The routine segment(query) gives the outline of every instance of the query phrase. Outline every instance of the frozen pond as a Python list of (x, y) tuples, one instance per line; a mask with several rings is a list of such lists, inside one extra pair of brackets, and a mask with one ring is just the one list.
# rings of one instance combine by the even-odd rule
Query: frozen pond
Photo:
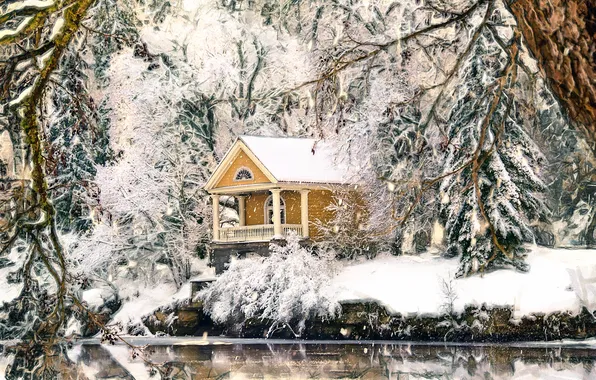
[[(171, 369), (173, 378), (215, 379), (452, 379), (596, 379), (596, 348), (588, 346), (526, 345), (511, 346), (497, 345), (484, 345), (400, 344), (385, 342), (352, 343), (271, 341), (211, 340), (203, 341), (199, 339), (194, 341), (175, 340), (149, 344), (146, 349), (146, 357), (156, 363), (166, 364)], [(132, 359), (128, 348), (124, 345), (108, 346), (86, 343), (73, 348), (71, 356), (80, 366), (88, 377), (99, 379), (146, 379), (150, 377), (150, 366), (141, 359)], [(147, 343), (138, 340), (136, 344)]]

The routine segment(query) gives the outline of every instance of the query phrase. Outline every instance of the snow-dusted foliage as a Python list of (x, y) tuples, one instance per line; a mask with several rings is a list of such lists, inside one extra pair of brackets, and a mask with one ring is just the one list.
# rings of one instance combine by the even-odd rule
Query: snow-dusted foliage
[[(461, 259), (460, 275), (504, 265), (524, 269), (522, 242), (534, 240), (540, 244), (592, 244), (596, 227), (594, 194), (595, 162), (590, 147), (571, 130), (562, 110), (544, 82), (503, 0), (311, 1), (185, 1), (81, 0), (65, 2), (14, 0), (0, 6), (0, 82), (4, 95), (0, 104), (0, 133), (10, 138), (10, 155), (3, 146), (0, 174), (7, 171), (23, 178), (0, 178), (4, 190), (0, 226), (2, 262), (11, 294), (23, 287), (15, 302), (0, 309), (0, 324), (7, 318), (19, 318), (18, 329), (1, 331), (19, 338), (40, 325), (52, 303), (62, 306), (61, 316), (77, 301), (82, 286), (113, 285), (123, 300), (134, 299), (140, 288), (175, 289), (203, 267), (210, 237), (210, 206), (202, 186), (237, 134), (305, 136), (332, 141), (341, 153), (337, 160), (352, 165), (356, 196), (339, 194), (330, 209), (336, 216), (330, 225), (320, 225), (328, 244), (343, 256), (369, 255), (379, 245), (397, 254), (422, 252), (431, 244)], [(337, 309), (325, 294), (328, 261), (313, 256), (291, 242), (287, 248), (275, 248), (270, 258), (250, 258), (236, 262), (210, 292), (221, 291), (212, 314), (223, 321), (236, 312), (243, 318), (262, 317), (281, 323), (297, 322), (311, 315), (333, 315)], [(233, 224), (238, 216), (226, 204), (222, 222)], [(69, 317), (53, 320), (52, 331), (61, 331)], [(288, 285), (283, 292), (270, 286), (270, 280)], [(550, 229), (547, 207), (559, 222)], [(233, 294), (240, 280), (247, 293)], [(256, 287), (268, 297), (252, 299)]]
[[(540, 138), (546, 129), (521, 105), (544, 103), (531, 98), (530, 91), (546, 92), (543, 82), (517, 83), (527, 69), (535, 77), (534, 63), (514, 36), (514, 23), (502, 2), (462, 2), (446, 5), (442, 12), (435, 4), (414, 1), (389, 4), (378, 0), (365, 4), (347, 2), (327, 3), (323, 2), (282, 4), (262, 2), (216, 4), (200, 2), (187, 2), (166, 11), (162, 7), (155, 11), (155, 20), (143, 12), (146, 26), (139, 29), (140, 44), (132, 51), (124, 50), (109, 61), (114, 82), (105, 92), (112, 110), (123, 115), (115, 118), (119, 125), (111, 137), (116, 151), (128, 155), (126, 141), (139, 145), (138, 128), (125, 127), (128, 123), (164, 125), (163, 115), (153, 104), (171, 113), (166, 118), (184, 123), (197, 131), (201, 138), (207, 155), (200, 156), (207, 173), (238, 133), (316, 136), (336, 141), (343, 158), (359, 169), (363, 202), (368, 207), (367, 220), (358, 233), (392, 245), (397, 253), (414, 253), (425, 249), (431, 242), (434, 227), (447, 222), (442, 202), (449, 198), (439, 187), (457, 160), (448, 158), (456, 149), (450, 133), (461, 133), (460, 138), (479, 141), (479, 137), (467, 136), (474, 128), (458, 130), (455, 108), (467, 106), (466, 92), (488, 93), (496, 89), (490, 79), (465, 73), (473, 62), (494, 78), (505, 72), (503, 62), (514, 47), (519, 50), (520, 72), (505, 89), (500, 107), (514, 96), (517, 103), (511, 107), (526, 122), (521, 129), (529, 141)], [(155, 211), (153, 200), (164, 205), (163, 189), (152, 192), (148, 186), (138, 189), (140, 198), (152, 198), (147, 204)], [(155, 88), (144, 87), (137, 93), (120, 85), (140, 73), (146, 86), (161, 83)], [(149, 133), (153, 141), (140, 150), (157, 157), (156, 146), (163, 145), (164, 133)], [(151, 177), (164, 174), (152, 162), (142, 163), (142, 155), (130, 168), (145, 167), (142, 171)], [(551, 111), (550, 122), (566, 125), (555, 106)], [(474, 103), (479, 110), (491, 102), (486, 97)], [(492, 124), (496, 125), (499, 112), (487, 111)], [(471, 181), (471, 170), (454, 175)], [(201, 123), (185, 117), (188, 113), (200, 116)], [(547, 173), (544, 169), (538, 176), (542, 181)], [(517, 144), (516, 138), (508, 137), (510, 144)], [(123, 105), (135, 102), (135, 109)], [(121, 158), (119, 165), (132, 158)], [(146, 120), (137, 116), (149, 113)], [(152, 27), (159, 18), (159, 28)]]
[(109, 70), (111, 86), (105, 91), (108, 98), (106, 105), (112, 110), (112, 123), (119, 126), (111, 130), (111, 146), (117, 156), (110, 165), (98, 167), (95, 181), (100, 191), (100, 204), (96, 216), (96, 227), (90, 235), (83, 237), (74, 255), (88, 271), (99, 270), (106, 266), (118, 266), (117, 262), (135, 261), (138, 274), (149, 280), (157, 262), (170, 266), (174, 282), (179, 286), (190, 276), (191, 262), (204, 247), (207, 237), (206, 221), (207, 217), (201, 189), (214, 165), (211, 134), (213, 126), (208, 125), (208, 109), (201, 98), (197, 98), (183, 72), (174, 72), (164, 59), (156, 57), (148, 63), (144, 60), (129, 60), (130, 50), (126, 50), (112, 62)]
[(534, 239), (529, 224), (544, 219), (548, 213), (542, 195), (546, 187), (538, 174), (545, 159), (524, 129), (524, 112), (519, 101), (519, 85), (512, 81), (517, 77), (518, 63), (504, 52), (493, 39), (499, 38), (487, 30), (482, 32), (472, 49), (482, 51), (481, 58), (466, 62), (460, 74), (466, 81), (454, 91), (456, 102), (450, 114), (447, 134), (449, 138), (444, 173), (452, 173), (441, 182), (442, 204), (441, 210), (446, 222), (450, 256), (461, 256), (460, 275), (465, 275), (495, 265), (499, 266), (510, 265), (525, 271), (523, 242)]
[(373, 222), (370, 216), (369, 210), (375, 209), (371, 194), (377, 190), (374, 186), (356, 185), (347, 188), (338, 187), (334, 189), (333, 201), (325, 209), (333, 214), (329, 221), (322, 222), (316, 219), (313, 223), (318, 232), (323, 236), (319, 246), (325, 250), (336, 252), (338, 258), (347, 258), (351, 259), (363, 256), (371, 259), (380, 251), (388, 249), (386, 239), (382, 239), (385, 235), (373, 233), (383, 228), (383, 223)]
[(304, 328), (307, 318), (329, 318), (339, 315), (340, 305), (335, 301), (329, 285), (333, 274), (333, 263), (324, 257), (318, 257), (308, 249), (300, 246), (298, 236), (290, 236), (285, 246), (272, 244), (270, 257), (250, 257), (233, 261), (228, 270), (218, 277), (216, 281), (196, 296), (204, 302), (205, 311), (218, 323), (229, 322), (241, 323), (252, 318), (270, 320), (272, 324), (270, 332), (288, 325), (298, 336)]
[(89, 66), (83, 57), (83, 53), (71, 48), (61, 61), (62, 72), (55, 84), (50, 108), (51, 114), (46, 130), (46, 135), (49, 143), (47, 163), (47, 172), (54, 205), (57, 211), (58, 227), (65, 231), (85, 232), (92, 226), (92, 210), (98, 206), (97, 188), (93, 181), (96, 174), (96, 165), (104, 165), (111, 156), (106, 128), (102, 123), (96, 106), (89, 92)]
[[(554, 105), (549, 109), (542, 100), (547, 89), (537, 76), (534, 63), (523, 45), (513, 19), (502, 1), (489, 2), (463, 2), (447, 5), (453, 13), (441, 12), (435, 5), (403, 7), (401, 16), (415, 24), (413, 33), (407, 28), (391, 40), (366, 44), (360, 39), (357, 47), (380, 59), (384, 57), (399, 63), (399, 70), (378, 60), (365, 89), (370, 97), (356, 106), (351, 121), (355, 128), (345, 129), (343, 146), (348, 156), (358, 159), (366, 158), (363, 167), (377, 174), (377, 191), (367, 193), (373, 196), (372, 220), (382, 220), (393, 237), (398, 252), (415, 252), (429, 245), (438, 231), (444, 226), (448, 253), (461, 258), (461, 275), (495, 266), (512, 265), (524, 270), (522, 242), (534, 240), (534, 231), (547, 223), (546, 180), (553, 177), (547, 169), (547, 158), (540, 149), (546, 147), (544, 134), (550, 124), (557, 124), (557, 133), (564, 129), (565, 122)], [(541, 92), (542, 98), (534, 97), (535, 91)]]

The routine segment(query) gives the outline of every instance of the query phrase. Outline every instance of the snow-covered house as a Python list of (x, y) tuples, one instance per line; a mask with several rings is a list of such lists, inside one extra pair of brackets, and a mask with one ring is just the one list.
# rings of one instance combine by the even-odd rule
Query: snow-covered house
[[(290, 233), (295, 233), (303, 238), (316, 241), (321, 235), (317, 228), (317, 224), (329, 222), (334, 214), (327, 208), (333, 201), (334, 189), (343, 188), (349, 184), (346, 167), (336, 163), (334, 151), (328, 144), (314, 139), (304, 138), (239, 136), (225, 155), (204, 187), (211, 194), (213, 205), (213, 248), (216, 271), (220, 272), (231, 255), (244, 255), (251, 252), (266, 253), (270, 240), (282, 239)], [(222, 228), (220, 216), (220, 197), (235, 197), (238, 205), (238, 222), (236, 226)]]

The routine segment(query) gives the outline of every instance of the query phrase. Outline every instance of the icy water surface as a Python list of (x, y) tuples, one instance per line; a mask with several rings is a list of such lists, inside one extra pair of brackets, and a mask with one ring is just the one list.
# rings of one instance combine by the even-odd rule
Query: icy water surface
[[(410, 344), (362, 343), (341, 344), (333, 343), (293, 343), (277, 341), (269, 344), (252, 342), (248, 344), (233, 341), (199, 341), (175, 342), (165, 345), (149, 345), (145, 353), (152, 361), (169, 365), (175, 378), (210, 379), (541, 379), (596, 379), (596, 349), (592, 347), (522, 346), (505, 346), (501, 345), (473, 346), (460, 345), (456, 346)], [(102, 346), (95, 344), (84, 344), (76, 347), (71, 353), (74, 359), (83, 367), (90, 378), (103, 379), (149, 379), (149, 366), (139, 359), (132, 359), (128, 348), (124, 346)]]

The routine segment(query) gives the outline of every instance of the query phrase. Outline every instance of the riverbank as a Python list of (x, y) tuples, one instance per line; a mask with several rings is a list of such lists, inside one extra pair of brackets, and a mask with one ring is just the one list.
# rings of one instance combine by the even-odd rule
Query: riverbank
[[(584, 339), (596, 336), (596, 317), (588, 310), (596, 310), (596, 251), (583, 249), (552, 249), (541, 247), (529, 247), (530, 272), (524, 273), (506, 269), (464, 278), (453, 277), (459, 261), (427, 253), (415, 256), (399, 256), (383, 255), (371, 260), (358, 260), (341, 262), (329, 286), (342, 308), (341, 316), (333, 320), (309, 320), (302, 337), (308, 339), (328, 339), (347, 340), (374, 339), (465, 342), (486, 342), (549, 341), (561, 339)], [(250, 320), (241, 324), (217, 325), (203, 311), (202, 304), (188, 300), (197, 291), (188, 282), (179, 290), (162, 285), (158, 288), (149, 288), (124, 303), (123, 307), (113, 316), (113, 322), (119, 322), (126, 327), (125, 333), (143, 335), (201, 336), (205, 333), (210, 335), (246, 338), (262, 338), (266, 336), (280, 338), (295, 338), (293, 331), (286, 327), (270, 333), (271, 320)]]
[[(547, 314), (535, 313), (515, 319), (513, 308), (478, 306), (470, 306), (460, 313), (435, 315), (425, 314), (409, 314), (391, 313), (385, 307), (374, 302), (351, 302), (342, 304), (342, 312), (340, 317), (330, 320), (312, 319), (306, 322), (306, 327), (300, 338), (308, 340), (376, 340), (438, 342), (494, 343), (532, 341), (555, 341), (565, 339), (581, 340), (596, 337), (596, 315), (585, 309), (578, 313), (564, 312), (556, 312)], [(249, 320), (244, 323), (223, 325), (214, 323), (203, 311), (200, 303), (182, 302), (171, 306), (161, 308), (143, 319), (143, 323), (153, 335), (188, 336), (223, 336), (235, 338), (271, 338), (292, 339), (296, 338), (291, 328), (281, 328), (273, 332), (269, 331), (272, 321), (262, 320)]]

